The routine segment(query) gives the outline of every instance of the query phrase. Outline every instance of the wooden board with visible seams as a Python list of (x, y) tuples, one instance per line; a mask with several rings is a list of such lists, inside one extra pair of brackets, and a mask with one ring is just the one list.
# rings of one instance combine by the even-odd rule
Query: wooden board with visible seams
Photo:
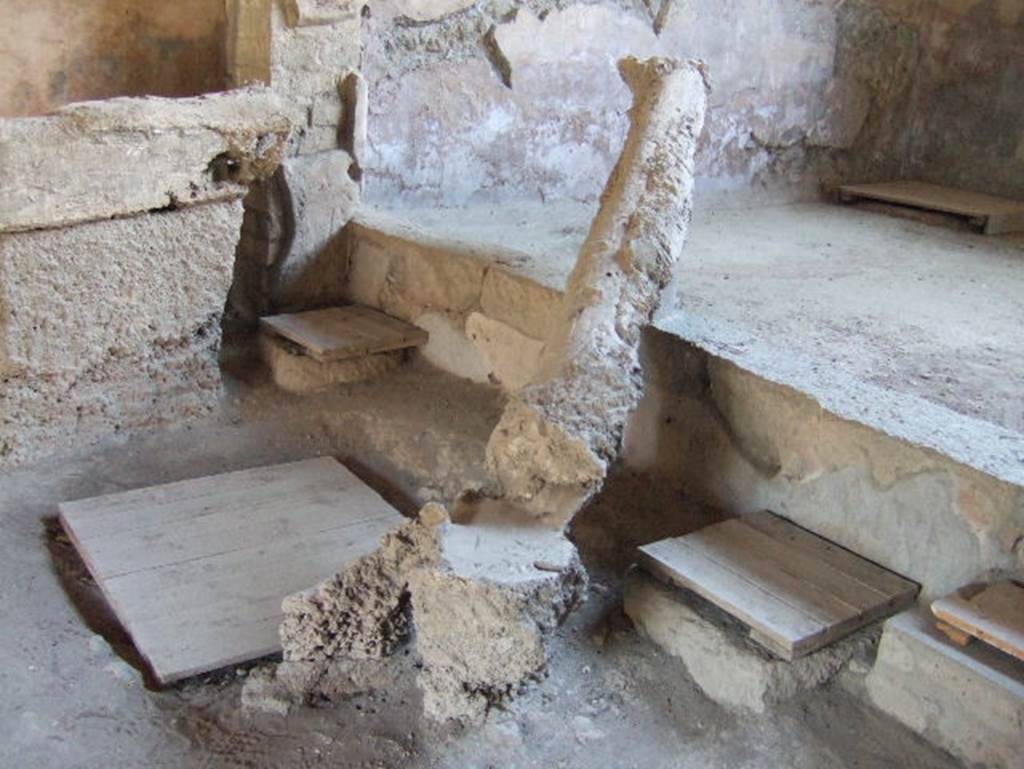
[(383, 534), (406, 519), (334, 458), (326, 457), (287, 464), (252, 469), (60, 504), (60, 520), (98, 585), (159, 682), (166, 683), (281, 651), (278, 636), (282, 598), (326, 580), (351, 561), (374, 550)]
[(966, 217), (979, 225), (986, 234), (992, 235), (1024, 231), (1024, 201), (1005, 198), (914, 181), (899, 181), (883, 183), (843, 185), (838, 188), (840, 199), (846, 202), (859, 199), (877, 201)]
[(766, 511), (739, 519), (728, 520), (682, 537), (663, 540), (640, 548), (640, 565), (655, 576), (694, 592), (737, 618), (750, 628), (751, 638), (787, 661), (801, 657), (912, 604), (919, 588), (916, 584)]
[(352, 305), (290, 314), (275, 315), (262, 318), (261, 325), (264, 331), (283, 337), (302, 348), (309, 356), (321, 361), (333, 361), (420, 346), (428, 342), (428, 334), (425, 330), (367, 307)]
[(933, 602), (932, 610), (942, 631), (959, 645), (966, 645), (971, 638), (976, 638), (1018, 659), (1024, 660), (1024, 586), (1017, 582), (1006, 580), (988, 586), (971, 596), (957, 593)]

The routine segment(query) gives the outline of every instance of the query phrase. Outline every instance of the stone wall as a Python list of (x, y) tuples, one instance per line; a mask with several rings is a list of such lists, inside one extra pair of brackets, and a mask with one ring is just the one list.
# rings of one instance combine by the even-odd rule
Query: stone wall
[(699, 192), (805, 197), (838, 180), (868, 180), (913, 175), (1005, 193), (1019, 189), (1023, 110), (1020, 91), (1021, 0), (944, 0), (941, 4), (916, 0), (729, 0), (713, 3), (690, 0), (490, 0), (439, 2), (424, 6), (404, 0), (374, 2), (365, 33), (365, 70), (371, 91), (367, 199), (399, 205), (458, 205), (511, 199), (597, 198), (621, 145), (626, 125), (627, 93), (615, 76), (614, 61), (625, 54), (697, 57), (707, 60), (714, 89), (698, 164)]
[(187, 96), (224, 89), (224, 43), (225, 17), (223, 0), (180, 0), (158, 3), (142, 3), (137, 0), (4, 0), (0, 9), (0, 97), (0, 117), (40, 115), (70, 102), (133, 95)]
[(208, 412), (218, 402), (221, 381), (217, 360), (221, 323), (243, 216), (241, 199), (250, 184), (265, 178), (278, 167), (296, 118), (286, 105), (269, 93), (250, 90), (183, 100), (127, 98), (69, 106), (48, 117), (0, 120), (0, 165), (12, 171), (0, 196), (0, 466), (138, 428), (177, 421)]
[(281, 311), (306, 309), (339, 301), (347, 266), (339, 235), (358, 203), (362, 173), (360, 165), (365, 133), (366, 92), (360, 69), (363, 3), (355, 0), (228, 0), (228, 67), (231, 84), (265, 83), (302, 116), (278, 174), (253, 189), (246, 201), (246, 211), (228, 312), (229, 325), (245, 338), (259, 316)]

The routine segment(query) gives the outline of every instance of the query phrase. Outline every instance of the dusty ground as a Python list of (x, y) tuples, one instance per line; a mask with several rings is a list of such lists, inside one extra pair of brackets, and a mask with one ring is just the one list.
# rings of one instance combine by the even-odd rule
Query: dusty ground
[[(990, 237), (975, 233), (952, 218), (933, 216), (900, 217), (863, 207), (813, 203), (781, 206), (731, 207), (727, 200), (698, 200), (691, 235), (682, 259), (685, 272), (679, 299), (684, 312), (699, 315), (771, 344), (890, 390), (910, 394), (1001, 427), (1024, 434), (1024, 403), (1020, 379), (1006, 374), (1024, 370), (1024, 235)], [(411, 209), (395, 213), (431, 232), (467, 242), (492, 243), (522, 252), (539, 265), (523, 271), (568, 273), (593, 215), (593, 207), (567, 202), (479, 207), (453, 217), (451, 209)]]
[(0, 483), (0, 715), (0, 767), (15, 769), (148, 767), (254, 768), (345, 767), (679, 767), (908, 767), (951, 768), (957, 765), (838, 686), (800, 699), (761, 718), (736, 717), (705, 698), (674, 662), (637, 636), (618, 612), (617, 575), (596, 568), (589, 602), (569, 622), (556, 641), (550, 675), (505, 712), (494, 712), (485, 727), (468, 730), (434, 727), (421, 721), (419, 697), (412, 683), (414, 656), (401, 656), (392, 688), (326, 709), (302, 709), (286, 717), (242, 712), (239, 702), (244, 669), (225, 671), (164, 691), (151, 690), (137, 668), (136, 658), (54, 520), (58, 502), (67, 499), (328, 452), (347, 458), (355, 469), (405, 511), (458, 485), (456, 475), (476, 476), (484, 442), (501, 406), (492, 390), (467, 385), (415, 365), (377, 383), (349, 386), (313, 399), (288, 398), (262, 387), (238, 387), (225, 416), (189, 429), (158, 433), (40, 462), (5, 474)]

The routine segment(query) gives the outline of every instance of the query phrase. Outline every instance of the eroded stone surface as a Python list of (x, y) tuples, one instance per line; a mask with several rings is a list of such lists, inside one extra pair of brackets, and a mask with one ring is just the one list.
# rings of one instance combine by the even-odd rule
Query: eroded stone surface
[(344, 658), (361, 659), (386, 657), (406, 638), (410, 630), (410, 618), (408, 610), (408, 583), (412, 571), (438, 563), (440, 556), (440, 541), (448, 515), (435, 516), (429, 504), (423, 522), (410, 521), (384, 536), (377, 551), (358, 560), (334, 577), (307, 591), (286, 598), (282, 605), (285, 616), (280, 629), (284, 659), (290, 662), (320, 662)]
[(240, 200), (56, 229), (0, 234), (0, 461), (28, 459), (55, 447), (91, 441), (106, 432), (126, 430), (201, 415), (215, 406), (221, 390), (216, 358), (220, 340), (220, 319), (232, 274), (232, 263), (243, 212)]
[(494, 503), (479, 511), (470, 523), (451, 525), (445, 532), (439, 564), (414, 571), (410, 579), (410, 591), (416, 627), (416, 649), (423, 666), (417, 680), (424, 693), (424, 714), (435, 720), (476, 721), (519, 691), (522, 686), (541, 673), (547, 664), (546, 637), (582, 598), (588, 581), (575, 548), (559, 531), (538, 526), (530, 518)]
[(758, 713), (801, 692), (820, 686), (835, 676), (855, 656), (864, 656), (877, 643), (878, 629), (861, 632), (814, 653), (790, 662), (775, 658), (747, 639), (746, 629), (726, 614), (695, 596), (664, 585), (643, 572), (633, 571), (627, 577), (624, 589), (624, 610), (640, 631), (668, 653), (680, 659), (690, 675), (708, 697), (727, 707)]
[(58, 226), (242, 196), (250, 183), (268, 176), (278, 167), (294, 125), (302, 118), (274, 94), (262, 88), (186, 99), (127, 98), (70, 105), (47, 117), (0, 120), (0, 164), (9, 183), (0, 186), (0, 232)]
[[(538, 383), (523, 389), (514, 398), (488, 444), (488, 460), (508, 495), (533, 508), (537, 514), (568, 521), (601, 485), (608, 464), (618, 453), (626, 420), (638, 403), (642, 390), (638, 352), (641, 328), (650, 321), (673, 274), (690, 224), (694, 153), (703, 124), (708, 89), (702, 69), (695, 63), (656, 58), (643, 63), (629, 58), (622, 63), (622, 75), (634, 92), (632, 124), (622, 155), (606, 187), (599, 212), (568, 283), (560, 313), (561, 321), (547, 338)], [(575, 471), (565, 460), (567, 447), (577, 459)]]

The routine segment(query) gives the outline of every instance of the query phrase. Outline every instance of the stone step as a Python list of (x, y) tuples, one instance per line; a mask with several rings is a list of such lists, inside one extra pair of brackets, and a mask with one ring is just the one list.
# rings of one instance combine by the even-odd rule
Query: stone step
[(1024, 759), (1024, 663), (985, 644), (977, 643), (961, 648), (942, 634), (924, 608), (899, 614), (886, 623), (876, 662), (867, 679), (867, 692), (875, 705), (933, 743), (947, 750), (966, 763), (1001, 769), (1018, 769)]
[(346, 228), (350, 265), (346, 298), (415, 324), (429, 332), (430, 340), (420, 349), (423, 356), (437, 367), (472, 381), (497, 383), (510, 392), (534, 380), (547, 332), (554, 324), (565, 280), (576, 258), (572, 248), (542, 257), (533, 252), (480, 240), (394, 214), (363, 210)]

